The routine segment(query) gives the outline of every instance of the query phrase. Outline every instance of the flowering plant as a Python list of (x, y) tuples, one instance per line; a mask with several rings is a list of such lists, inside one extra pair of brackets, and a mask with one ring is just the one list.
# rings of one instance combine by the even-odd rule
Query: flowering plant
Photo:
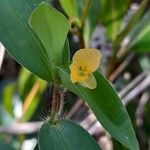
[[(39, 132), (39, 148), (42, 150), (48, 150), (50, 146), (52, 150), (60, 149), (71, 150), (96, 150), (101, 148), (99, 146), (94, 140), (82, 127), (69, 120), (60, 118), (61, 100), (62, 102), (61, 93), (64, 89), (69, 90), (81, 98), (85, 102), (86, 102), (95, 115), (97, 119), (110, 134), (114, 138), (124, 145), (126, 147), (132, 150), (139, 150), (138, 144), (133, 127), (128, 114), (117, 93), (110, 83), (106, 78), (114, 68), (109, 68), (105, 77), (99, 68), (101, 63), (101, 54), (100, 50), (93, 48), (88, 48), (91, 35), (96, 26), (98, 15), (91, 17), (91, 13), (88, 14), (88, 11), (97, 13), (97, 7), (100, 2), (99, 0), (87, 0), (87, 2), (84, 9), (76, 8), (76, 1), (70, 0), (66, 1), (64, 0), (60, 0), (61, 5), (68, 18), (67, 18), (61, 13), (49, 4), (40, 0), (30, 0), (32, 1), (24, 0), (20, 1), (14, 0), (1, 0), (0, 5), (0, 30), (0, 40), (7, 50), (18, 62), (40, 78), (44, 80), (52, 85), (52, 107), (47, 122), (43, 124)], [(132, 27), (132, 21), (128, 27), (122, 34), (120, 33), (117, 39), (118, 32), (117, 34), (118, 27), (113, 24), (114, 34), (111, 34), (111, 30), (110, 26), (107, 26), (107, 33), (112, 41), (115, 41), (113, 47), (115, 49), (113, 58), (115, 58), (117, 53), (116, 49), (118, 48), (122, 40), (126, 35), (126, 30)], [(67, 36), (69, 32), (74, 33), (78, 38), (80, 42), (79, 50), (75, 52), (71, 60), (69, 42)], [(110, 16), (105, 16), (105, 13), (102, 13), (105, 19), (100, 20), (103, 24), (114, 19), (108, 20)], [(125, 13), (124, 2), (121, 8), (122, 12), (118, 14), (117, 9), (115, 9), (117, 17)], [(146, 3), (145, 0), (136, 15), (137, 19), (146, 4)], [(132, 41), (127, 50), (134, 47), (141, 36), (139, 36), (138, 40)], [(116, 64), (113, 59), (108, 66)], [(132, 32), (131, 37), (136, 33)], [(23, 8), (24, 13), (21, 12)]]

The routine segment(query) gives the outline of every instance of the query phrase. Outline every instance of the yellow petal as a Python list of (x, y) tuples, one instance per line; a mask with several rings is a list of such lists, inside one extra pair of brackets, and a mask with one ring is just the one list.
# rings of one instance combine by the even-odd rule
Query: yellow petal
[(77, 65), (73, 63), (74, 64), (72, 64), (68, 67), (70, 67), (70, 72), (71, 70), (70, 76), (72, 83), (81, 82), (87, 80), (88, 76), (86, 73), (84, 76), (80, 76), (79, 73), (79, 69)]
[(84, 81), (79, 83), (81, 85), (90, 89), (95, 89), (97, 86), (97, 82), (94, 75), (92, 73), (91, 76), (90, 74), (88, 79)]
[(77, 65), (78, 66), (86, 66), (88, 70), (88, 74), (90, 74), (94, 72), (98, 69), (100, 63), (101, 55), (100, 51), (96, 49), (87, 48), (85, 49), (81, 49), (76, 52), (73, 57), (73, 63)]

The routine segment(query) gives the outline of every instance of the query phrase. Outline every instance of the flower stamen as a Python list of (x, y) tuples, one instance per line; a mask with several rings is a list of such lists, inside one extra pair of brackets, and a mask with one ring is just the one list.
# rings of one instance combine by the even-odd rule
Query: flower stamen
[(87, 75), (87, 67), (85, 66), (86, 67), (80, 66), (79, 67), (79, 72), (78, 70), (79, 76), (83, 76)]

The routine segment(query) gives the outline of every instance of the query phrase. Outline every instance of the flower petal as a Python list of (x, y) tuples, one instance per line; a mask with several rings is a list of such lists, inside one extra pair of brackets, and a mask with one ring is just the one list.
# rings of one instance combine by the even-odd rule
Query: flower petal
[(90, 89), (95, 89), (97, 86), (97, 82), (94, 75), (93, 74), (89, 75), (89, 78), (85, 81), (78, 83), (81, 85)]
[(73, 63), (69, 66), (70, 68), (70, 72), (71, 70), (70, 76), (72, 83), (80, 82), (84, 81), (88, 79), (88, 74), (83, 76), (79, 76), (79, 72), (78, 74), (79, 70), (77, 69), (79, 69), (77, 65)]
[(73, 57), (73, 63), (77, 65), (78, 66), (86, 66), (88, 70), (88, 74), (90, 74), (94, 72), (98, 69), (100, 63), (101, 55), (100, 51), (96, 49), (88, 48), (84, 49), (81, 49), (76, 52)]

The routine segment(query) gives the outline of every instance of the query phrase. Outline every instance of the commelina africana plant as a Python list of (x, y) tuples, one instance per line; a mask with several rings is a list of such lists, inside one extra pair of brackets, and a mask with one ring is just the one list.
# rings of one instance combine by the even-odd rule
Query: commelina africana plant
[(97, 82), (94, 75), (93, 74), (98, 68), (100, 64), (101, 54), (99, 50), (90, 48), (85, 48), (87, 49), (81, 49), (77, 51), (74, 55), (72, 59), (72, 64), (70, 66), (70, 72), (71, 70), (70, 76), (72, 83), (78, 83), (85, 87), (89, 88), (90, 89), (95, 89), (97, 85)]

